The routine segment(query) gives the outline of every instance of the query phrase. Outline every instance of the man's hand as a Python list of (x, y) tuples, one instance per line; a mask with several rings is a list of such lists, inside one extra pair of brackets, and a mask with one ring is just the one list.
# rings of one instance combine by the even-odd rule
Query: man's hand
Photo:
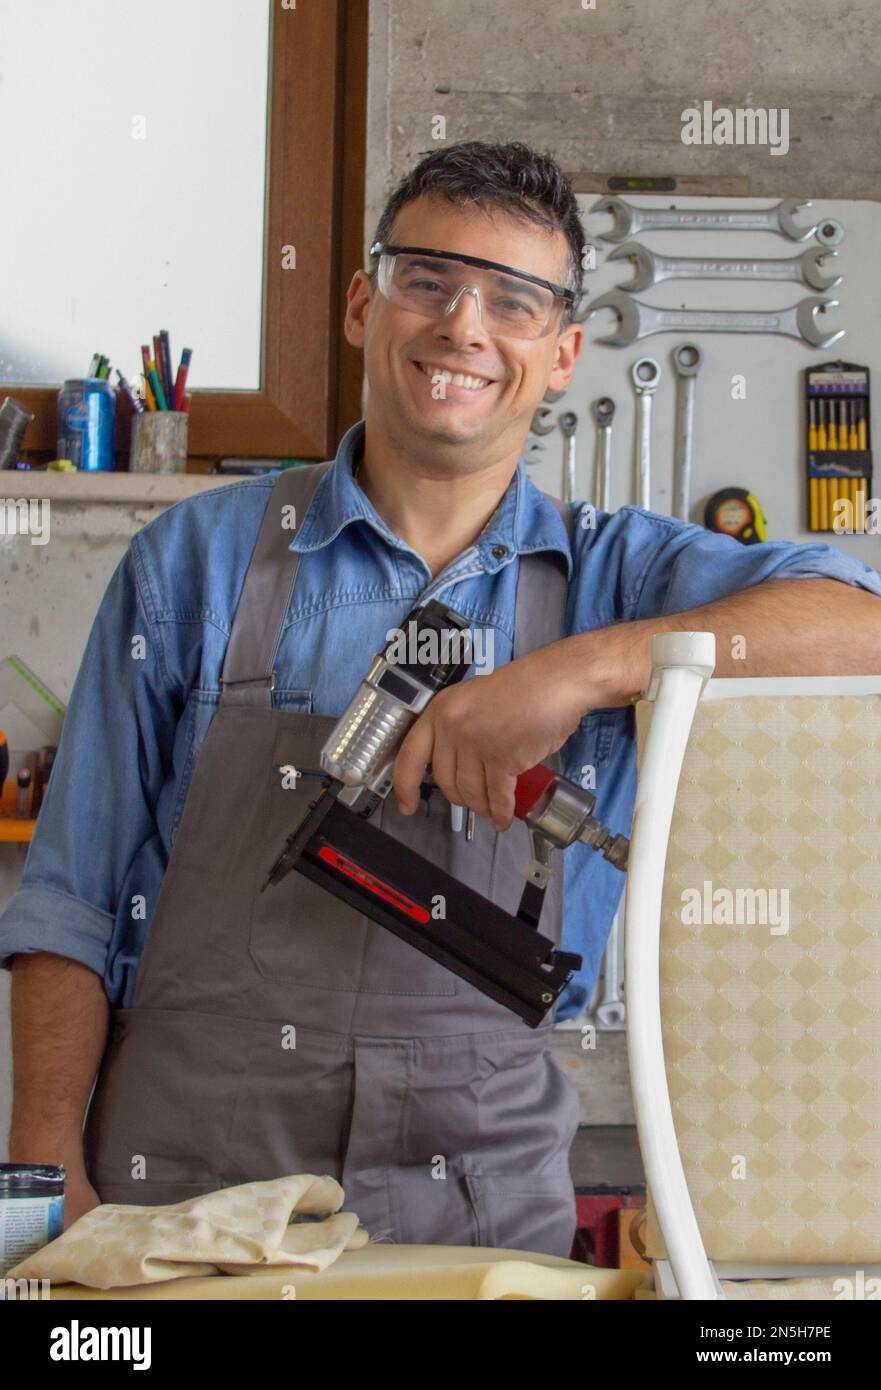
[(513, 819), (516, 777), (557, 751), (574, 730), (592, 701), (581, 680), (577, 680), (564, 640), (535, 651), (486, 675), (474, 676), (437, 694), (417, 720), (399, 749), (394, 766), (394, 791), (402, 813), (411, 814), (418, 805), (420, 784), (430, 763), (434, 781), (451, 803), (462, 805), (492, 819), (497, 830), (507, 830)]
[(394, 791), (405, 815), (416, 810), (420, 783), (430, 762), (434, 780), (449, 801), (491, 818), (498, 831), (508, 829), (513, 818), (515, 778), (559, 749), (589, 709), (628, 706), (647, 686), (651, 669), (651, 638), (668, 631), (712, 631), (717, 639), (716, 677), (787, 675), (874, 674), (881, 672), (881, 598), (835, 579), (818, 578), (770, 580), (710, 604), (681, 613), (620, 623), (565, 638), (495, 670), (491, 675), (473, 677), (436, 695), (404, 739), (394, 764)]

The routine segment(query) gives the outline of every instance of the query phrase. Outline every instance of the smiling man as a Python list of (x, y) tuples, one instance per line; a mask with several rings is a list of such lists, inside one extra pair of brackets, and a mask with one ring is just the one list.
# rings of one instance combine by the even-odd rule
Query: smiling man
[[(320, 748), (378, 652), (414, 605), (438, 596), (493, 639), (493, 670), (440, 692), (414, 725), (395, 760), (394, 791), (377, 814), (382, 828), (494, 902), (514, 910), (529, 849), (523, 822), (512, 822), (515, 777), (539, 761), (552, 761), (574, 780), (595, 776), (598, 816), (626, 833), (633, 805), (635, 756), (631, 701), (647, 682), (651, 635), (669, 628), (714, 630), (721, 676), (881, 670), (880, 576), (824, 545), (740, 544), (632, 506), (581, 526), (579, 503), (563, 506), (531, 485), (522, 456), (532, 414), (546, 391), (569, 385), (584, 336), (570, 314), (580, 295), (584, 237), (571, 187), (552, 160), (521, 145), (467, 144), (431, 153), (396, 188), (348, 295), (345, 334), (363, 353), (369, 395), (365, 418), (346, 433), (333, 462), (222, 488), (167, 510), (135, 536), (102, 601), (73, 694), (56, 763), (21, 885), (0, 923), (0, 954), (13, 962), (14, 1100), (11, 1159), (67, 1165), (68, 1221), (98, 1201), (167, 1203), (219, 1187), (299, 1172), (334, 1175), (371, 1235), (409, 1243), (483, 1244), (568, 1255), (576, 1222), (568, 1153), (579, 1119), (577, 1096), (548, 1053), (549, 1018), (535, 1029), (296, 873), (261, 894), (268, 867), (314, 795)], [(541, 930), (585, 958), (560, 1012), (572, 1014), (589, 998), (622, 883), (615, 869), (578, 843), (553, 865)], [(454, 830), (451, 805), (474, 812), (473, 830)], [(299, 520), (292, 539), (281, 518), (293, 500)], [(278, 775), (291, 764), (302, 773), (291, 791)], [(429, 764), (437, 787), (419, 803)]]

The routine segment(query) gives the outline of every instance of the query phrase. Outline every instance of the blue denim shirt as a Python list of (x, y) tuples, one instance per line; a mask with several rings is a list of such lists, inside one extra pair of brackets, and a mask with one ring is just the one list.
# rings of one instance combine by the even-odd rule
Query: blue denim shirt
[[(203, 739), (219, 705), (221, 669), (237, 601), (274, 479), (271, 475), (224, 486), (174, 505), (135, 535), (103, 595), (72, 694), (53, 772), (19, 887), (0, 918), (0, 963), (8, 967), (15, 952), (48, 951), (77, 960), (103, 976), (110, 1003), (127, 1007), (132, 1001), (137, 967)], [(881, 594), (881, 575), (824, 544), (765, 543), (749, 547), (696, 526), (631, 507), (590, 519), (579, 502), (572, 551), (555, 506), (530, 482), (523, 457), (487, 530), (433, 579), (422, 557), (391, 531), (352, 477), (353, 460), (363, 447), (364, 424), (349, 429), (291, 544), (304, 555), (278, 651), (275, 707), (340, 716), (377, 652), (416, 603), (437, 595), (464, 615), (473, 629), (492, 629), (494, 665), (510, 661), (519, 555), (551, 548), (564, 554), (570, 577), (566, 629), (570, 635), (620, 622), (677, 613), (773, 578), (829, 576)], [(624, 878), (592, 850), (578, 843), (565, 851), (565, 946), (583, 955), (583, 968), (562, 997), (557, 1017), (571, 1017), (589, 1000)], [(561, 749), (566, 775), (580, 782), (586, 767), (596, 768), (597, 814), (617, 833), (630, 829), (635, 787), (634, 715), (626, 708), (589, 712)], [(144, 920), (131, 920), (132, 896), (146, 899)], [(132, 659), (136, 639), (145, 638), (143, 659)]]

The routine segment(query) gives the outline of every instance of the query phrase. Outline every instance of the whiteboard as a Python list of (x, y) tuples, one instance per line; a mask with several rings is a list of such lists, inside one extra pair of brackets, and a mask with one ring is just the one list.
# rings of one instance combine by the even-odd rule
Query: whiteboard
[[(881, 537), (811, 533), (806, 526), (806, 477), (803, 398), (804, 368), (840, 358), (871, 367), (873, 401), (881, 342), (881, 202), (822, 200), (796, 214), (799, 222), (818, 216), (835, 218), (846, 230), (836, 258), (825, 261), (824, 272), (843, 274), (844, 281), (826, 296), (839, 301), (839, 307), (817, 318), (822, 327), (847, 329), (844, 337), (825, 351), (780, 335), (673, 332), (652, 335), (624, 348), (601, 345), (594, 340), (618, 328), (612, 310), (602, 311), (584, 325), (586, 340), (571, 384), (548, 420), (569, 409), (579, 417), (576, 439), (576, 498), (594, 498), (596, 432), (590, 405), (601, 396), (610, 395), (616, 406), (612, 436), (611, 509), (635, 501), (634, 466), (635, 397), (630, 377), (631, 365), (644, 355), (656, 359), (662, 371), (653, 406), (652, 510), (671, 514), (673, 447), (677, 378), (670, 358), (673, 347), (694, 337), (704, 355), (696, 389), (691, 520), (702, 523), (704, 502), (724, 485), (753, 490), (765, 513), (768, 540), (826, 542), (876, 568), (881, 567)], [(701, 281), (666, 281), (633, 296), (658, 308), (780, 310), (818, 292), (798, 282)], [(817, 241), (796, 242), (770, 232), (699, 231), (642, 232), (631, 236), (661, 255), (696, 257), (796, 257)], [(608, 215), (587, 214), (600, 195), (590, 194), (577, 198), (589, 241), (597, 245), (597, 269), (584, 275), (590, 301), (634, 277), (631, 262), (605, 259), (616, 243), (600, 241), (598, 233), (611, 225)], [(544, 449), (528, 472), (541, 489), (560, 496), (564, 442), (559, 428), (543, 438)], [(770, 199), (724, 198), (716, 206), (754, 208), (772, 207)], [(670, 207), (669, 195), (662, 197), (629, 196), (626, 201), (642, 207)], [(677, 197), (676, 207), (708, 207), (713, 199)], [(745, 399), (732, 398), (732, 378), (745, 377)], [(877, 457), (872, 494), (881, 495)]]

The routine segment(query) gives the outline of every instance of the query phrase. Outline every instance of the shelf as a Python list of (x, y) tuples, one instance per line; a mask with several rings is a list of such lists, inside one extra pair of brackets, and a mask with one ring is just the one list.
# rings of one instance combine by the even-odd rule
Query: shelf
[(0, 813), (0, 844), (7, 843), (25, 843), (30, 842), (36, 822), (32, 819), (20, 819)]
[(17, 786), (15, 781), (10, 779), (0, 789), (0, 843), (25, 843), (31, 840), (36, 820), (29, 818), (16, 818), (15, 813), (17, 794)]
[(133, 473), (121, 471), (67, 473), (42, 470), (27, 471), (3, 470), (0, 480), (0, 495), (6, 498), (48, 499), (88, 505), (95, 503), (129, 503), (172, 504), (187, 497), (240, 481), (251, 475)]

